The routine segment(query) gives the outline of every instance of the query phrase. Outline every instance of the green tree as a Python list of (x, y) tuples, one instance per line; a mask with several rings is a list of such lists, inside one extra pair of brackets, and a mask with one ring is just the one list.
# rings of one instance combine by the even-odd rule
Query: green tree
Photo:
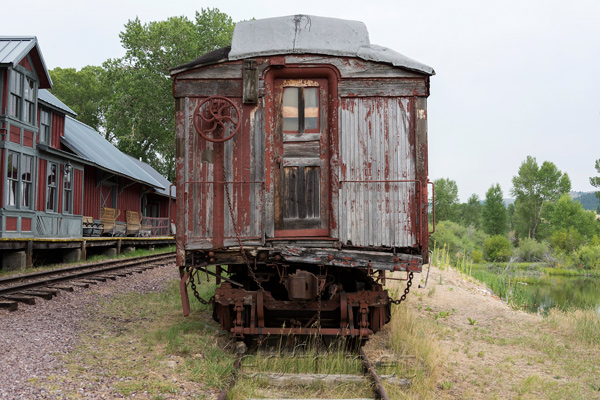
[(185, 17), (171, 17), (164, 21), (158, 21), (142, 24), (138, 18), (128, 21), (120, 35), (122, 44), (126, 51), (125, 56), (119, 59), (107, 60), (104, 64), (105, 73), (103, 79), (110, 93), (106, 118), (106, 130), (115, 136), (118, 148), (132, 156), (146, 161), (170, 179), (174, 179), (174, 101), (172, 97), (172, 85), (169, 69), (186, 63), (206, 53), (230, 44), (234, 26), (230, 17), (216, 9), (207, 8), (196, 13), (194, 22)]
[[(596, 177), (590, 177), (590, 184), (595, 187), (599, 189), (600, 189), (600, 176)], [(596, 171), (600, 174), (600, 159), (595, 160), (595, 167)], [(600, 190), (596, 192), (596, 196), (600, 202)], [(597, 209), (597, 213), (600, 214), (600, 204), (599, 204)]]
[(98, 66), (87, 66), (78, 71), (74, 68), (55, 68), (49, 72), (53, 82), (52, 93), (54, 95), (71, 108), (77, 115), (76, 119), (99, 131), (105, 131), (104, 125), (107, 91), (101, 80), (103, 68)]
[(539, 239), (538, 233), (542, 217), (542, 213), (545, 203), (555, 201), (563, 194), (568, 193), (571, 187), (571, 183), (567, 174), (560, 171), (552, 162), (544, 161), (542, 165), (538, 166), (536, 159), (529, 155), (526, 160), (521, 164), (517, 175), (512, 178), (513, 187), (510, 192), (515, 198), (515, 226), (517, 233), (521, 236)]
[(459, 220), (462, 225), (467, 227), (471, 226), (477, 229), (481, 228), (481, 221), (482, 205), (478, 195), (473, 193), (466, 203), (460, 204), (459, 211), (460, 216)]
[(566, 194), (561, 196), (559, 200), (549, 208), (547, 218), (551, 225), (553, 231), (562, 230), (567, 231), (571, 228), (575, 229), (583, 238), (590, 239), (595, 235), (600, 233), (600, 224), (596, 219), (595, 213), (584, 209), (580, 202), (575, 201), (571, 199), (570, 195)]
[(457, 216), (458, 198), (458, 188), (456, 182), (449, 179), (442, 178), (434, 181), (435, 189), (435, 218), (436, 222), (447, 220), (452, 221), (456, 221)]
[(497, 183), (491, 186), (486, 193), (486, 198), (482, 213), (482, 218), (484, 231), (489, 235), (502, 235), (506, 234), (507, 228), (507, 211), (504, 203), (502, 190), (499, 184)]

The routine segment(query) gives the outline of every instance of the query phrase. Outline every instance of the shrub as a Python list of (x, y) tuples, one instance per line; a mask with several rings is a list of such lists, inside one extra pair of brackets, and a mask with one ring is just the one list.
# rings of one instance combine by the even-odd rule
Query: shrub
[(600, 269), (600, 245), (587, 245), (581, 247), (576, 253), (576, 257), (579, 263), (579, 267), (586, 269)]
[(470, 254), (471, 258), (474, 263), (482, 263), (483, 261), (483, 253), (481, 250), (475, 249), (476, 250), (472, 250)]
[(437, 248), (441, 248), (445, 245), (452, 257), (456, 257), (457, 254), (462, 253), (470, 254), (474, 250), (482, 247), (484, 242), (487, 238), (487, 235), (471, 226), (467, 228), (450, 221), (441, 221), (436, 226), (436, 231), (430, 238), (430, 247), (433, 248), (435, 243)]
[(550, 249), (547, 243), (539, 242), (532, 238), (526, 238), (519, 241), (519, 247), (515, 249), (515, 254), (521, 262), (531, 262), (540, 261), (546, 259), (550, 252)]
[(495, 235), (485, 240), (484, 245), (484, 251), (485, 259), (489, 261), (506, 261), (512, 256), (511, 246), (510, 242), (506, 236), (502, 235)]
[(550, 240), (551, 245), (556, 251), (569, 252), (575, 251), (583, 244), (583, 239), (581, 235), (573, 226), (568, 229), (561, 229), (556, 231), (551, 235)]

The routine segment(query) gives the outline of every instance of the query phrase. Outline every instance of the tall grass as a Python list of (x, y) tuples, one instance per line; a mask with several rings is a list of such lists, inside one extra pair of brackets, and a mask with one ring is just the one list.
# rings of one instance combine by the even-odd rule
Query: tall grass
[(573, 339), (586, 344), (600, 346), (600, 316), (597, 310), (592, 309), (564, 311), (561, 310), (551, 309), (548, 318), (548, 322), (555, 327), (559, 329), (568, 336)]
[[(404, 361), (398, 363), (395, 370), (390, 372), (401, 378), (411, 378), (411, 386), (407, 388), (393, 387), (384, 383), (388, 396), (395, 399), (422, 399), (431, 398), (434, 394), (442, 363), (444, 358), (437, 339), (439, 332), (439, 328), (432, 320), (418, 317), (413, 309), (405, 304), (392, 307), (392, 320), (386, 328), (390, 332), (389, 345), (394, 354)], [(397, 298), (403, 288), (396, 280), (389, 286), (390, 296)], [(448, 260), (448, 256), (438, 251), (438, 260)]]

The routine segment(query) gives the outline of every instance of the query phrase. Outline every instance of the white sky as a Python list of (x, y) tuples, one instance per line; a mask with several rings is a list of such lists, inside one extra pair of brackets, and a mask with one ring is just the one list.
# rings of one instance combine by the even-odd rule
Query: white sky
[(588, 177), (597, 175), (593, 164), (600, 156), (600, 0), (510, 0), (504, 1), (458, 0), (397, 0), (343, 1), (305, 0), (301, 2), (254, 0), (175, 1), (155, 0), (107, 0), (103, 1), (29, 0), (25, 8), (11, 10), (1, 18), (0, 35), (37, 35), (48, 69), (101, 65), (106, 59), (123, 56), (119, 35), (127, 21), (138, 16), (142, 22), (164, 20), (171, 16), (186, 15), (192, 20), (197, 9), (215, 7), (231, 16), (234, 21), (298, 14), (307, 14), (364, 21), (369, 31), (371, 43), (385, 46), (433, 67), (438, 75), (432, 76), (429, 103), (429, 179), (448, 178), (457, 181), (461, 202), (476, 192), (482, 199), (491, 184), (500, 183), (506, 197), (510, 197), (511, 180), (528, 154), (536, 157), (538, 162), (551, 161), (571, 177), (573, 190), (594, 191)]

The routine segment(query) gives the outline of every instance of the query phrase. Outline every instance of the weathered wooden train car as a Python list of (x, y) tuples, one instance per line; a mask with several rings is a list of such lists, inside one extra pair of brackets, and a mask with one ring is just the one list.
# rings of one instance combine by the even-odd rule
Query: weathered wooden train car
[(428, 262), (428, 236), (427, 99), (433, 69), (389, 49), (370, 44), (366, 26), (360, 22), (301, 15), (237, 23), (231, 46), (216, 50), (171, 71), (176, 108), (177, 191), (179, 195), (177, 214), (177, 262), (180, 269), (184, 313), (189, 313), (188, 285), (202, 302), (196, 287), (200, 274), (216, 274), (219, 285), (213, 299), (215, 319), (236, 337), (271, 334), (314, 334), (367, 337), (389, 321), (391, 299), (383, 288), (386, 271), (405, 271), (408, 280)]

